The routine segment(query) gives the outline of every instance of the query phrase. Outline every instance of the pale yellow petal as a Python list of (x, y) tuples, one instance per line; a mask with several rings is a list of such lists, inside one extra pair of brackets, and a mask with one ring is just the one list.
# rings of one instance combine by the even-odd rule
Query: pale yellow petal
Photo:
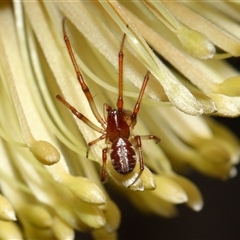
[(53, 233), (57, 240), (63, 240), (61, 239), (68, 240), (74, 240), (74, 238), (75, 234), (73, 229), (68, 225), (60, 219), (56, 217), (55, 216), (54, 221), (52, 227)]
[(2, 195), (0, 193), (0, 220), (5, 220), (3, 221), (9, 220), (7, 221), (12, 220), (16, 220), (16, 217), (14, 209), (10, 202)]
[(4, 221), (0, 220), (0, 230), (1, 228), (0, 234), (0, 238), (3, 239), (17, 239), (19, 240), (24, 239), (22, 232), (20, 228), (16, 223), (9, 221)]

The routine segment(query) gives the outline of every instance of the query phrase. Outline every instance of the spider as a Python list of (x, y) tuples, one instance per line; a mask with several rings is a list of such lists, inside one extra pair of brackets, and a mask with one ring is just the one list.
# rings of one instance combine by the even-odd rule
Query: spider
[(117, 109), (113, 109), (110, 105), (104, 103), (104, 109), (107, 114), (104, 114), (104, 119), (98, 112), (95, 102), (89, 89), (85, 82), (75, 59), (71, 45), (65, 29), (65, 19), (63, 19), (62, 25), (63, 31), (63, 35), (66, 46), (74, 68), (76, 73), (77, 78), (88, 101), (91, 109), (97, 121), (101, 124), (101, 128), (96, 125), (81, 113), (79, 112), (63, 98), (59, 94), (55, 97), (64, 104), (75, 116), (81, 120), (91, 128), (101, 134), (100, 137), (88, 143), (87, 157), (90, 147), (100, 141), (105, 139), (107, 147), (102, 150), (102, 161), (103, 161), (101, 173), (101, 181), (105, 183), (107, 155), (109, 154), (113, 168), (120, 174), (126, 175), (132, 172), (136, 164), (137, 159), (134, 146), (136, 147), (138, 151), (139, 171), (137, 176), (134, 180), (128, 187), (134, 184), (140, 177), (144, 169), (144, 163), (142, 151), (142, 145), (141, 140), (153, 139), (158, 143), (161, 139), (153, 135), (146, 135), (142, 136), (138, 135), (134, 136), (130, 134), (137, 122), (137, 117), (144, 92), (149, 79), (149, 70), (144, 78), (142, 86), (136, 103), (133, 111), (123, 110), (124, 103), (123, 98), (123, 58), (124, 60), (123, 48), (126, 34), (124, 33), (120, 47), (120, 50), (118, 55), (119, 75)]

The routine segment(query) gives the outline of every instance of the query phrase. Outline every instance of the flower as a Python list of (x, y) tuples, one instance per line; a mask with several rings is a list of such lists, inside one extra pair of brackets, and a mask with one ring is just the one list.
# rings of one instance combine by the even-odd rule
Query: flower
[[(140, 1), (136, 2), (99, 1), (73, 2), (24, 1), (20, 2), (13, 1), (12, 5), (8, 2), (1, 3), (0, 8), (1, 29), (0, 34), (1, 112), (1, 159), (0, 180), (1, 185), (0, 206), (0, 218), (1, 238), (13, 238), (74, 239), (74, 230), (90, 231), (95, 238), (116, 238), (121, 217), (119, 209), (111, 199), (100, 180), (97, 167), (103, 163), (101, 153), (106, 144), (102, 141), (92, 145), (88, 160), (86, 156), (86, 143), (99, 138), (99, 134), (91, 129), (83, 122), (73, 118), (67, 109), (54, 98), (59, 93), (94, 123), (98, 124), (92, 113), (87, 100), (78, 82), (63, 40), (61, 24), (63, 18), (67, 18), (66, 27), (78, 63), (99, 110), (105, 102), (114, 106), (117, 98), (117, 87), (118, 53), (123, 33), (126, 33), (127, 41), (124, 47), (124, 106), (128, 109), (132, 109), (147, 70), (151, 72), (149, 83), (142, 102), (137, 124), (132, 134), (141, 135), (153, 134), (161, 137), (162, 142), (158, 144), (143, 141), (144, 160), (145, 168), (140, 178), (135, 181), (139, 171), (139, 162), (131, 174), (127, 175), (118, 174), (107, 160), (107, 172), (115, 183), (115, 187), (134, 203), (141, 210), (168, 217), (174, 216), (177, 211), (175, 205), (185, 203), (196, 212), (203, 208), (203, 200), (200, 192), (194, 184), (179, 174), (190, 167), (204, 174), (225, 180), (236, 175), (235, 167), (239, 158), (239, 141), (227, 129), (205, 116), (212, 115), (235, 117), (239, 115), (239, 73), (227, 64), (222, 58), (239, 55), (238, 27), (233, 18), (238, 18), (237, 11), (231, 6), (238, 3), (220, 3), (221, 12), (216, 11), (214, 3), (193, 2), (189, 3)], [(154, 54), (149, 45), (172, 65), (167, 66)], [(226, 17), (230, 10), (232, 18)], [(21, 223), (21, 228), (15, 220)]]

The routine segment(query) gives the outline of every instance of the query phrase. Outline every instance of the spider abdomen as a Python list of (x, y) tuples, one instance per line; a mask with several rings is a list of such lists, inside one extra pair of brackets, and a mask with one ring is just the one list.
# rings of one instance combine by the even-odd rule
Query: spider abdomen
[(125, 175), (133, 171), (134, 168), (136, 164), (136, 156), (135, 151), (132, 145), (127, 138), (119, 138), (112, 142), (112, 144), (110, 154), (111, 161), (114, 168), (118, 173)]

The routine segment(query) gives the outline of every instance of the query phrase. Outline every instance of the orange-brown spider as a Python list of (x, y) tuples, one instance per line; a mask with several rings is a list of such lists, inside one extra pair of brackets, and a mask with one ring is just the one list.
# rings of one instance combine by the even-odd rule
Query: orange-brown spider
[(117, 109), (114, 109), (109, 105), (105, 103), (104, 108), (107, 113), (107, 117), (102, 118), (97, 109), (91, 93), (83, 78), (74, 56), (72, 48), (68, 37), (66, 33), (64, 19), (62, 24), (64, 40), (66, 45), (79, 82), (88, 101), (91, 109), (97, 121), (101, 124), (102, 129), (96, 125), (81, 113), (79, 112), (58, 94), (56, 98), (69, 108), (74, 115), (85, 123), (94, 130), (100, 133), (100, 137), (88, 143), (88, 149), (94, 144), (104, 139), (107, 145), (111, 144), (111, 147), (107, 147), (102, 150), (102, 158), (103, 162), (101, 174), (101, 181), (104, 182), (106, 175), (106, 162), (108, 153), (110, 153), (111, 162), (115, 170), (119, 173), (125, 175), (133, 171), (136, 164), (136, 154), (133, 145), (137, 147), (138, 151), (138, 156), (140, 168), (138, 175), (134, 180), (129, 187), (137, 181), (141, 175), (144, 169), (144, 164), (141, 140), (152, 139), (158, 143), (161, 139), (153, 135), (137, 136), (131, 135), (131, 132), (137, 122), (137, 115), (139, 111), (143, 95), (149, 79), (149, 72), (145, 75), (141, 89), (135, 106), (132, 112), (123, 109), (123, 58), (124, 60), (123, 47), (126, 35), (124, 33), (118, 56), (119, 62), (119, 83), (118, 92)]

